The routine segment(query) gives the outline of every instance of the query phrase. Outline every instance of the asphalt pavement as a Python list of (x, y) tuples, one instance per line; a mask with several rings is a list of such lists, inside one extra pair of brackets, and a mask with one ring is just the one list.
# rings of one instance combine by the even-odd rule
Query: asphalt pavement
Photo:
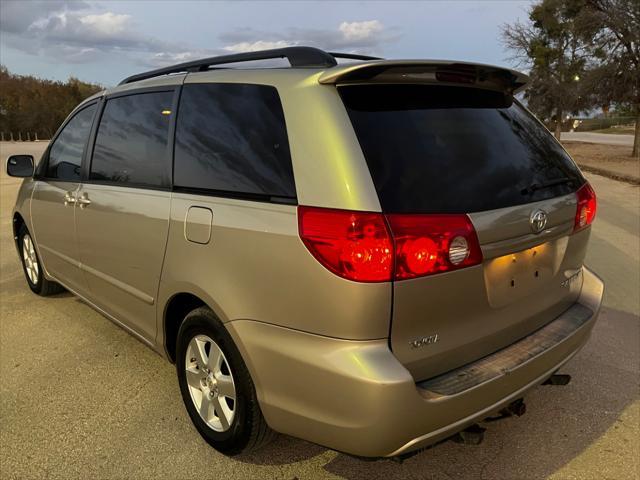
[[(561, 370), (574, 376), (569, 386), (539, 386), (526, 399), (528, 410), (524, 416), (489, 424), (483, 445), (469, 447), (448, 441), (398, 464), (392, 460), (364, 461), (286, 436), (254, 454), (228, 458), (211, 449), (193, 429), (181, 401), (173, 366), (71, 294), (62, 294), (44, 299), (29, 292), (12, 242), (10, 213), (19, 182), (6, 177), (4, 170), (0, 176), (0, 478), (61, 478), (245, 479), (260, 478), (295, 479), (461, 479), (635, 479), (640, 477), (640, 187), (593, 175), (587, 175), (598, 195), (599, 208), (586, 263), (606, 281), (605, 306), (588, 345)], [(42, 151), (44, 144), (5, 144), (0, 144), (2, 161), (11, 153)]]
[(578, 141), (582, 142), (603, 144), (610, 145), (633, 146), (634, 135), (628, 134), (610, 134), (604, 133), (582, 132), (562, 132), (561, 137), (562, 141)]

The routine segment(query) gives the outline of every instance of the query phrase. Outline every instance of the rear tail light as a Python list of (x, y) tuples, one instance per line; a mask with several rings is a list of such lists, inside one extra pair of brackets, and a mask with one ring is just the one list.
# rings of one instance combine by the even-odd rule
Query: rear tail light
[(335, 274), (351, 280), (363, 282), (379, 282), (412, 278), (448, 271), (477, 264), (483, 260), (474, 228), (466, 215), (415, 215), (370, 213), (299, 206), (298, 211), (300, 237), (307, 248), (320, 263)]
[(576, 193), (577, 199), (577, 205), (574, 228), (574, 232), (583, 229), (592, 223), (595, 217), (597, 208), (597, 204), (595, 192), (589, 183), (585, 183)]
[(467, 215), (434, 215), (418, 214), (414, 215), (390, 214), (387, 218), (394, 238), (395, 248), (395, 279), (404, 279), (444, 272), (477, 264), (482, 261), (482, 255), (476, 233)]
[(390, 280), (393, 266), (393, 248), (391, 236), (384, 218), (382, 214), (345, 211), (300, 206), (298, 210), (299, 228), (300, 237), (307, 248), (327, 269), (342, 277), (361, 282), (377, 282)]

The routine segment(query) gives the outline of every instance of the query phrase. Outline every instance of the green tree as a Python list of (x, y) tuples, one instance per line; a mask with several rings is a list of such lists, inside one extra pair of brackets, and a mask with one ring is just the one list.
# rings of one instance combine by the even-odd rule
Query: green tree
[(567, 113), (575, 114), (590, 107), (591, 97), (584, 92), (582, 79), (587, 70), (590, 56), (588, 35), (593, 34), (593, 26), (591, 18), (584, 13), (587, 0), (543, 0), (533, 5), (529, 13), (529, 22), (502, 26), (502, 38), (505, 45), (513, 54), (512, 58), (522, 66), (528, 67), (531, 81), (525, 95), (529, 108), (543, 120), (555, 120), (555, 136), (560, 140), (562, 119)]
[(588, 0), (586, 14), (589, 18), (589, 25), (597, 30), (590, 45), (590, 52), (594, 59), (595, 64), (585, 77), (585, 85), (591, 92), (594, 103), (601, 105), (617, 104), (618, 110), (629, 111), (636, 118), (635, 135), (632, 156), (640, 157), (640, 0)]

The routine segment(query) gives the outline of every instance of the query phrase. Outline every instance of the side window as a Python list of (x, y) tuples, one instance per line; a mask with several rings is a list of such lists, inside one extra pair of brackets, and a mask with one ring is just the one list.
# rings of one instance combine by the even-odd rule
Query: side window
[(176, 130), (174, 185), (180, 187), (215, 190), (225, 192), (277, 196), (295, 198), (296, 195), (284, 116), (277, 90), (271, 86), (236, 84), (192, 84), (183, 86)]
[(48, 161), (44, 177), (66, 181), (79, 181), (83, 152), (89, 136), (92, 124), (93, 117), (96, 110), (95, 104), (81, 110), (67, 123), (50, 148)]
[(173, 97), (173, 92), (153, 92), (118, 97), (107, 100), (97, 132), (89, 178), (93, 180), (105, 181), (136, 185), (157, 186), (170, 186), (170, 174), (171, 168), (168, 148), (168, 137)]

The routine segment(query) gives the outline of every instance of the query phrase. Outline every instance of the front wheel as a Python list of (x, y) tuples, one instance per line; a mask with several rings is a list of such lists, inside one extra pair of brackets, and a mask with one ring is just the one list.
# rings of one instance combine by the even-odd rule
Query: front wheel
[(24, 274), (30, 289), (35, 293), (42, 296), (46, 296), (62, 292), (64, 290), (62, 286), (55, 282), (47, 280), (44, 276), (42, 265), (37, 254), (34, 242), (26, 226), (22, 225), (19, 230), (18, 235), (18, 243)]
[(231, 455), (261, 447), (273, 438), (274, 433), (267, 425), (260, 410), (252, 380), (241, 356), (227, 331), (210, 309), (202, 306), (189, 313), (181, 325), (178, 335), (176, 365), (181, 393), (188, 413), (197, 430), (208, 443), (220, 452)]

